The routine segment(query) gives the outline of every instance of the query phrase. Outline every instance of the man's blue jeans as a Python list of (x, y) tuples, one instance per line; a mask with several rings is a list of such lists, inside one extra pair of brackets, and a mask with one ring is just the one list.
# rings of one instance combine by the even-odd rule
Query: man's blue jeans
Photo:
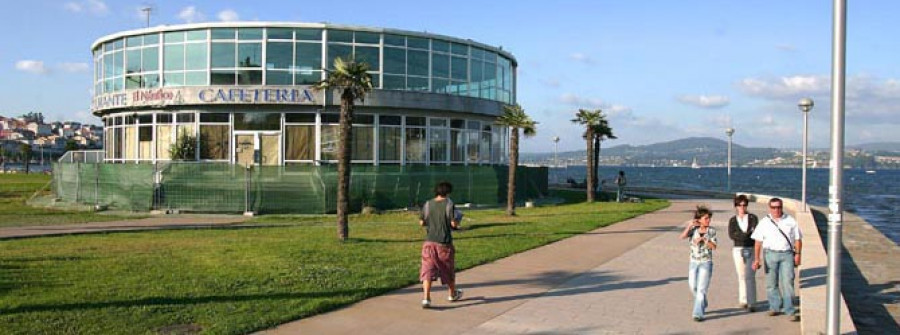
[(770, 311), (782, 312), (787, 315), (793, 315), (796, 311), (793, 305), (795, 270), (793, 253), (790, 251), (779, 251), (765, 250), (766, 280), (767, 297)]
[(692, 317), (703, 317), (706, 308), (708, 304), (707, 299), (707, 295), (713, 269), (713, 265), (712, 261), (705, 261), (703, 262), (691, 260), (690, 263), (688, 283), (694, 298)]

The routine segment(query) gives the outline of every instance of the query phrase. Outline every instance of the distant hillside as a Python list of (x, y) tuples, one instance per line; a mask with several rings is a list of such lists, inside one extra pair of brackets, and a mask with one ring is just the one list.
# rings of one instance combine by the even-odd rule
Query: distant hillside
[[(651, 164), (666, 165), (691, 163), (695, 157), (700, 165), (706, 165), (724, 162), (727, 158), (727, 141), (709, 137), (694, 137), (640, 146), (620, 145), (601, 149), (601, 159), (605, 160), (618, 158), (620, 164)], [(780, 150), (769, 148), (749, 148), (733, 143), (732, 150), (732, 158), (734, 163), (747, 162), (759, 159), (769, 159), (775, 156)], [(552, 160), (553, 153), (522, 153), (522, 160), (526, 162)], [(560, 161), (580, 161), (584, 159), (585, 154), (583, 150), (558, 153)]]
[(848, 146), (849, 148), (858, 149), (866, 151), (877, 152), (891, 152), (900, 153), (900, 142), (877, 142), (875, 143), (868, 143), (850, 146)]

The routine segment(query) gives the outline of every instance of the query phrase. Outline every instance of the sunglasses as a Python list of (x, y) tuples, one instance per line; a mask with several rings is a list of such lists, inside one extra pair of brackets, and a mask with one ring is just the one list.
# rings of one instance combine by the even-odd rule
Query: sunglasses
[(748, 204), (744, 203), (745, 204), (739, 204), (735, 206), (737, 207), (748, 207)]
[(781, 209), (784, 207), (782, 206), (769, 206), (770, 209)]

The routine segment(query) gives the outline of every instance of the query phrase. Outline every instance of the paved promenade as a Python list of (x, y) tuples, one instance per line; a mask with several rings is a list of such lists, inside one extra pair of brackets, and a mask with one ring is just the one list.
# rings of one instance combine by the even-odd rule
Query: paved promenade
[[(676, 333), (800, 334), (800, 322), (790, 322), (786, 316), (768, 317), (765, 312), (765, 303), (760, 301), (757, 313), (748, 313), (738, 308), (736, 276), (731, 255), (731, 242), (727, 237), (727, 220), (733, 213), (730, 200), (673, 200), (671, 207), (458, 273), (459, 287), (465, 291), (465, 299), (456, 303), (444, 302), (445, 290), (443, 286), (433, 294), (433, 309), (420, 309), (421, 285), (416, 285), (363, 301), (343, 309), (286, 324), (264, 332), (268, 334), (591, 334), (639, 333), (650, 334)], [(688, 246), (686, 241), (678, 239), (681, 227), (692, 217), (692, 210), (697, 203), (711, 206), (714, 211), (712, 225), (720, 230), (720, 249), (715, 255), (706, 321), (698, 323), (691, 319), (692, 298), (687, 284)], [(757, 272), (758, 297), (765, 298), (763, 273)], [(763, 204), (751, 203), (751, 212), (765, 214)]]

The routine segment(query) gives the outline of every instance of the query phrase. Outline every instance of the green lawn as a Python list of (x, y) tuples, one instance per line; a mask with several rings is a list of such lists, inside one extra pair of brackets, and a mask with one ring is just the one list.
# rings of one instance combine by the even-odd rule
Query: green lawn
[(43, 174), (0, 174), (0, 227), (74, 224), (88, 222), (111, 221), (131, 218), (144, 217), (143, 215), (127, 216), (103, 215), (87, 211), (56, 210), (38, 207), (32, 207), (25, 204), (26, 200), (39, 190), (49, 191), (49, 188), (43, 188), (51, 181), (51, 176)]
[[(338, 242), (333, 216), (316, 217), (264, 216), (257, 221), (272, 223), (253, 227), (98, 234), (0, 241), (0, 334), (101, 334), (178, 333), (240, 334), (268, 328), (282, 323), (320, 313), (417, 282), (422, 231), (412, 213), (392, 213), (380, 215), (351, 216), (350, 242)], [(641, 204), (583, 203), (518, 209), (518, 217), (505, 217), (500, 209), (467, 211), (462, 230), (456, 233), (457, 267), (465, 269), (667, 206), (665, 200), (650, 200)]]

